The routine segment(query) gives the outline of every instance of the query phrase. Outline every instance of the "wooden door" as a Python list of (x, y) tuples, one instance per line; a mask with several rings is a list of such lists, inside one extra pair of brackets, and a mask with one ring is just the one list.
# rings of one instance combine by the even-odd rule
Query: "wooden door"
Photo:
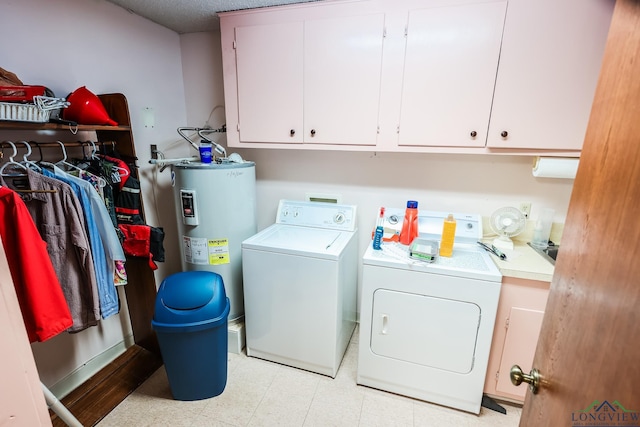
[(640, 415), (640, 223), (638, 204), (640, 197), (640, 0), (618, 0), (616, 4), (597, 90), (570, 204), (542, 328), (533, 365), (540, 370), (544, 381), (537, 395), (527, 392), (520, 426), (583, 426), (587, 425), (638, 426)]

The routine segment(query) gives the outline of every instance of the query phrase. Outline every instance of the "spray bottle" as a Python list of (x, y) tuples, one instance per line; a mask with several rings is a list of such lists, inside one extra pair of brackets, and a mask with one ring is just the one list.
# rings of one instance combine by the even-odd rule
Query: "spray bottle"
[(384, 217), (385, 207), (380, 208), (379, 216), (377, 220), (375, 232), (373, 242), (373, 249), (377, 250), (381, 250), (381, 245), (383, 237), (384, 229)]

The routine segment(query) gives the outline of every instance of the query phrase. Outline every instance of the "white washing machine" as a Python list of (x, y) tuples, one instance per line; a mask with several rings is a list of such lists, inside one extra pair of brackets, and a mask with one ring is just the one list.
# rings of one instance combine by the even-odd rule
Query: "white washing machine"
[[(370, 244), (363, 257), (363, 269), (357, 383), (478, 414), (480, 410), (487, 367), (501, 285), (502, 276), (488, 253), (475, 243), (482, 238), (482, 218), (478, 215), (454, 214), (457, 223), (453, 257), (438, 257), (432, 264), (410, 258), (406, 246), (391, 242), (383, 244), (382, 250), (373, 250)], [(440, 241), (443, 221), (449, 212), (419, 212), (419, 237)], [(405, 213), (399, 208), (386, 211), (385, 228), (399, 230)]]
[(356, 231), (356, 206), (326, 203), (280, 200), (276, 223), (247, 239), (242, 244), (246, 339), (247, 355), (335, 377), (356, 324), (356, 302), (358, 257)]

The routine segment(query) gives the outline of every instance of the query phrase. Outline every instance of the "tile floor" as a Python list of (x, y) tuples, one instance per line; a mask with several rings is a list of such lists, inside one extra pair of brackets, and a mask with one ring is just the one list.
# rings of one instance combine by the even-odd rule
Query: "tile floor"
[(229, 354), (227, 384), (224, 393), (213, 398), (197, 401), (173, 401), (164, 367), (162, 367), (97, 425), (99, 427), (118, 427), (167, 426), (176, 427), (283, 426), (318, 427), (341, 426), (349, 427), (360, 426), (372, 427), (380, 426), (471, 427), (479, 426), (494, 427), (518, 427), (521, 411), (521, 407), (499, 402), (507, 411), (506, 415), (483, 408), (479, 416), (362, 386), (356, 385), (357, 352), (358, 348), (356, 329), (336, 378), (332, 378), (240, 354)]

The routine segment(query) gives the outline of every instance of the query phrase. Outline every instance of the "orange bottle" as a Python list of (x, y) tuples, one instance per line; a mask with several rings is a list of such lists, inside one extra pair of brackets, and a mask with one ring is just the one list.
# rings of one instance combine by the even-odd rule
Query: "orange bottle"
[(418, 201), (408, 201), (407, 204), (403, 226), (399, 238), (399, 242), (404, 245), (410, 245), (415, 238), (418, 237)]
[(454, 241), (455, 237), (456, 223), (455, 219), (452, 214), (449, 214), (447, 218), (444, 220), (442, 236), (440, 245), (440, 249), (439, 254), (444, 257), (451, 257), (453, 252)]

